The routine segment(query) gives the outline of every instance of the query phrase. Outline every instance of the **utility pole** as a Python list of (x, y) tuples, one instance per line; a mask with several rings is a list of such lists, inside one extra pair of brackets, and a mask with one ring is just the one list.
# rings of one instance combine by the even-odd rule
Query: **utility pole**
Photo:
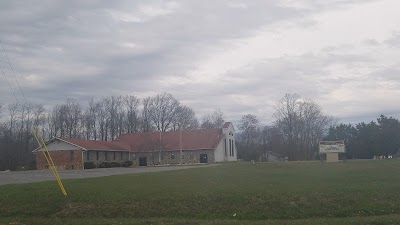
[(161, 145), (162, 147), (161, 143), (162, 139), (161, 138), (161, 130), (160, 132), (160, 136), (159, 149), (159, 158), (158, 156), (159, 160), (159, 164), (161, 165)]
[(180, 132), (180, 165), (182, 165), (182, 159), (183, 155), (182, 150), (182, 130), (181, 125), (179, 122)]

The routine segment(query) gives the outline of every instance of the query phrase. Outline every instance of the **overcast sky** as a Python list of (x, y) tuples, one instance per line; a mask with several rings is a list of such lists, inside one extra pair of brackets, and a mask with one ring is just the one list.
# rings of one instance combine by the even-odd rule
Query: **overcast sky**
[[(193, 0), (177, 1), (43, 1), (10, 1), (0, 1), (0, 37), (28, 101), (50, 106), (61, 103), (68, 97), (85, 102), (91, 97), (129, 94), (144, 97), (163, 92), (170, 92), (183, 103), (193, 108), (199, 117), (218, 108), (223, 111), (227, 120), (236, 121), (245, 113), (255, 114), (265, 123), (271, 122), (275, 103), (286, 93), (297, 93), (303, 97), (313, 99), (321, 105), (325, 112), (338, 118), (340, 122), (352, 122), (369, 121), (383, 114), (400, 117), (400, 0), (314, 0), (204, 1)], [(0, 102), (6, 104), (16, 102), (4, 76), (0, 74)], [(2, 50), (0, 54), (0, 64), (13, 86), (18, 89)]]

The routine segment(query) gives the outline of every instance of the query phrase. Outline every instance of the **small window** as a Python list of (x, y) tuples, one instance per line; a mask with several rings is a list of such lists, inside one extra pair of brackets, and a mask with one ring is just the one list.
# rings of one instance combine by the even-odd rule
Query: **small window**
[(173, 152), (171, 155), (171, 159), (175, 159), (175, 154)]
[(73, 170), (74, 169), (74, 165), (71, 165), (71, 169)]
[(224, 139), (224, 147), (225, 157), (229, 156), (228, 155), (227, 150), (227, 139)]
[(232, 143), (230, 138), (229, 141), (229, 155), (232, 156)]
[(232, 139), (232, 156), (235, 156), (235, 143)]
[(70, 152), (70, 161), (73, 161), (74, 159), (74, 152), (72, 149)]
[(231, 138), (231, 144), (232, 142), (231, 147), (231, 156), (233, 156), (233, 140)]

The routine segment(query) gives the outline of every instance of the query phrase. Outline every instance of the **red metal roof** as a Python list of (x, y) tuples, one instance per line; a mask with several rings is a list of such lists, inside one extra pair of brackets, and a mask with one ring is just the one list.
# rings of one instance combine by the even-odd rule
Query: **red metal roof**
[(179, 131), (161, 132), (161, 143), (160, 140), (160, 132), (140, 133), (124, 134), (119, 137), (117, 141), (125, 143), (130, 146), (132, 151), (149, 151), (156, 150), (160, 149), (165, 151), (172, 150), (176, 150), (180, 149), (180, 136), (182, 141), (182, 149), (185, 150), (212, 149), (216, 148), (223, 136), (221, 129), (206, 129), (202, 130), (195, 130)]
[[(104, 141), (86, 140), (75, 138), (56, 138), (83, 148), (87, 150), (102, 150), (107, 151), (116, 150), (133, 151), (135, 152), (160, 150), (164, 151), (179, 150), (182, 143), (182, 150), (215, 149), (223, 137), (222, 133), (222, 129), (205, 129), (201, 130), (174, 131), (164, 132), (156, 132), (123, 134), (116, 141)], [(160, 140), (160, 133), (161, 135), (161, 143)]]
[(57, 138), (65, 141), (81, 147), (86, 149), (87, 150), (124, 150), (128, 151), (130, 149), (129, 145), (126, 144), (121, 142), (115, 141), (106, 141), (90, 140), (86, 140), (75, 138)]

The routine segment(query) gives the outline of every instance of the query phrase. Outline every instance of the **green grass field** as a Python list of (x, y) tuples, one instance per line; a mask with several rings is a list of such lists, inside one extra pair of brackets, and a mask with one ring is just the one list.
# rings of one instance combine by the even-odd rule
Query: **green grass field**
[(69, 194), (68, 199), (64, 198), (55, 181), (29, 184), (8, 185), (0, 186), (0, 224), (211, 224), (400, 224), (400, 160), (388, 160), (384, 161), (357, 161), (329, 164), (317, 162), (295, 163), (262, 163), (253, 165), (249, 163), (231, 163), (218, 166), (156, 173), (123, 175), (87, 179), (65, 180), (64, 184)]

